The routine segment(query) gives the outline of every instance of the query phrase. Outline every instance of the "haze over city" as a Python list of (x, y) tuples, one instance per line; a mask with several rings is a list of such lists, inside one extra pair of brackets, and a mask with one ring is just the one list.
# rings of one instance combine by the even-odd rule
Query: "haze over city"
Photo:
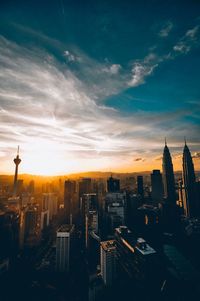
[(195, 169), (200, 171), (199, 154), (200, 146), (199, 135), (200, 125), (199, 118), (200, 108), (199, 104), (200, 32), (199, 1), (111, 1), (62, 1), (21, 1), (19, 6), (16, 1), (0, 1), (0, 74), (1, 78), (0, 89), (0, 118), (1, 122), (0, 141), (0, 174), (13, 174), (13, 157), (16, 153), (17, 146), (20, 145), (20, 155), (23, 159), (20, 168), (20, 173), (54, 175), (95, 170), (128, 172), (133, 171), (149, 171), (155, 168), (160, 169), (163, 144), (166, 136), (171, 152), (175, 170), (181, 170), (184, 141), (185, 135), (193, 156)]

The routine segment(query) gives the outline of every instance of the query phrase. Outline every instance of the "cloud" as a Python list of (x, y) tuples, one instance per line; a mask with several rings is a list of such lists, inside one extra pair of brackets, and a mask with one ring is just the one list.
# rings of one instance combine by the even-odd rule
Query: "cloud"
[(200, 152), (195, 152), (192, 157), (192, 158), (197, 159), (199, 159), (200, 157)]
[(140, 161), (145, 161), (145, 159), (140, 157), (133, 160), (137, 162)]
[(158, 61), (159, 61), (156, 55), (152, 53), (150, 53), (142, 60), (138, 60), (133, 63), (132, 68), (132, 77), (130, 81), (128, 83), (129, 86), (134, 87), (135, 87), (144, 83), (145, 83), (145, 78), (152, 74), (154, 70), (158, 65)]
[(167, 21), (163, 26), (158, 35), (163, 38), (167, 37), (173, 28), (173, 23), (171, 21)]
[(66, 57), (69, 62), (76, 62), (77, 60), (77, 62), (81, 60), (80, 58), (73, 54), (68, 50), (65, 50), (64, 53), (65, 58)]
[[(175, 132), (182, 137), (192, 132), (191, 140), (198, 136), (199, 126), (187, 128), (178, 121), (188, 112), (181, 110), (170, 112), (154, 112), (136, 111), (127, 115), (105, 105), (104, 98), (113, 94), (121, 92), (126, 86), (128, 75), (121, 74), (124, 70), (116, 76), (101, 70), (106, 67), (110, 67), (114, 64), (100, 63), (90, 58), (82, 52), (74, 50), (68, 50), (76, 57), (81, 57), (81, 60), (74, 69), (68, 64), (62, 64), (48, 51), (37, 48), (25, 48), (0, 36), (0, 117), (1, 121), (0, 138), (1, 152), (8, 154), (1, 166), (7, 162), (12, 170), (13, 154), (16, 150), (16, 146), (20, 144), (24, 157), (21, 167), (27, 155), (27, 167), (30, 159), (34, 162), (34, 155), (42, 151), (44, 153), (41, 160), (47, 156), (50, 163), (56, 154), (62, 160), (62, 164), (58, 165), (59, 173), (66, 173), (70, 167), (70, 171), (88, 169), (107, 168), (111, 166), (116, 169), (123, 166), (130, 169), (135, 157), (142, 165), (146, 157), (151, 158), (163, 151), (162, 139), (167, 131)], [(147, 68), (151, 68), (160, 62), (160, 58), (151, 52), (141, 61), (136, 62)], [(140, 71), (140, 81), (150, 74)], [(113, 66), (115, 71), (122, 68)], [(131, 62), (133, 67), (135, 62)], [(148, 154), (143, 150), (148, 150)]]
[(199, 37), (199, 25), (198, 25), (193, 28), (188, 30), (187, 30), (185, 34), (178, 42), (173, 48), (174, 51), (183, 54), (187, 54), (191, 49), (191, 48), (195, 46), (198, 41)]
[(161, 156), (156, 157), (154, 160), (157, 161), (161, 161), (163, 157)]
[(113, 64), (108, 67), (104, 67), (103, 70), (105, 72), (115, 75), (119, 73), (119, 72), (122, 68), (120, 64)]

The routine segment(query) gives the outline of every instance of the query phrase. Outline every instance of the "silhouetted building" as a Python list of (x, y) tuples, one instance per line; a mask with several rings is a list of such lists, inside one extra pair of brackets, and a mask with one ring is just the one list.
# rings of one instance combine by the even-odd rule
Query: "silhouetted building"
[[(77, 201), (76, 198), (76, 181), (66, 180), (64, 186), (64, 206), (66, 213), (66, 217), (67, 223), (71, 223), (72, 217), (77, 213), (78, 207)], [(77, 205), (77, 209), (76, 211), (76, 207)]]
[(64, 225), (62, 225), (58, 230), (56, 236), (56, 270), (59, 272), (68, 272), (70, 268), (71, 243), (73, 231), (74, 231), (74, 225), (70, 225), (66, 224)]
[(163, 199), (163, 187), (162, 176), (160, 172), (160, 170), (153, 170), (153, 173), (151, 175), (151, 185), (152, 189), (151, 194), (152, 200), (157, 203), (161, 202)]
[(144, 197), (144, 193), (143, 180), (143, 176), (137, 176), (137, 193), (143, 198)]
[(131, 279), (130, 284), (136, 283), (142, 288), (147, 289), (146, 294), (150, 296), (156, 296), (155, 294), (159, 292), (160, 287), (162, 280), (161, 274), (162, 272), (158, 258), (157, 252), (142, 238), (137, 238), (137, 236), (125, 226), (121, 227), (115, 229), (116, 251), (118, 270), (118, 272), (122, 274), (122, 278), (127, 278), (127, 281)]
[(168, 204), (176, 204), (176, 200), (175, 183), (173, 167), (171, 156), (167, 145), (165, 141), (165, 145), (163, 155), (163, 165), (162, 163), (163, 171), (163, 178), (164, 192), (164, 196)]
[(120, 180), (118, 179), (116, 179), (111, 176), (107, 181), (107, 191), (112, 193), (117, 192), (121, 191), (120, 190)]
[(39, 236), (40, 232), (39, 225), (39, 216), (38, 207), (34, 205), (30, 205), (25, 209), (24, 216), (24, 242), (25, 246), (31, 247), (35, 245), (39, 242)]
[(113, 235), (114, 231), (114, 229), (120, 225), (124, 225), (125, 221), (125, 211), (126, 201), (126, 197), (124, 193), (107, 193), (105, 197), (105, 205), (104, 210), (105, 210), (104, 214), (106, 219), (106, 223), (105, 223), (107, 234), (112, 235)]
[(28, 191), (31, 195), (34, 195), (35, 188), (35, 184), (34, 180), (32, 180), (29, 182)]
[(93, 192), (92, 189), (92, 182), (91, 178), (83, 178), (83, 180), (82, 178), (80, 182), (79, 180), (79, 198), (80, 200), (80, 196), (81, 198), (83, 194), (88, 194)]
[(185, 141), (185, 144), (183, 152), (183, 184), (185, 193), (184, 202), (184, 207), (185, 215), (189, 217), (192, 217), (196, 215), (196, 204), (195, 185), (195, 176), (194, 167), (192, 159), (191, 154), (187, 145)]
[(101, 262), (100, 260), (101, 266), (101, 275), (106, 286), (111, 286), (115, 280), (116, 278), (116, 245), (114, 240), (107, 240), (109, 241), (104, 241), (100, 243), (101, 253)]
[(41, 219), (40, 224), (41, 230), (44, 230), (49, 224), (49, 210), (43, 210), (41, 213)]
[(17, 155), (15, 159), (13, 160), (15, 164), (15, 173), (14, 177), (13, 192), (13, 196), (16, 196), (18, 192), (17, 190), (18, 184), (18, 167), (21, 161), (21, 159), (19, 157), (19, 147), (18, 145)]
[(91, 226), (95, 231), (95, 227), (97, 231), (98, 228), (98, 212), (97, 214), (98, 203), (97, 194), (95, 193), (91, 193), (87, 194), (83, 194), (83, 195), (81, 199), (81, 216), (82, 232), (82, 236), (84, 247), (86, 247), (87, 249), (88, 244), (88, 240), (89, 230)]
[(55, 216), (57, 214), (58, 206), (58, 198), (56, 194), (54, 193), (43, 193), (42, 208), (42, 210), (46, 211), (47, 209), (49, 212), (49, 220), (51, 221), (54, 215)]

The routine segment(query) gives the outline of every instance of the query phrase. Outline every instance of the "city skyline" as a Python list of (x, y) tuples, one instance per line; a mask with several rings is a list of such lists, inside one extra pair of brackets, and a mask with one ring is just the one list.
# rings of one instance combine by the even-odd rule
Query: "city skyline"
[(160, 1), (126, 1), (122, 3), (115, 1), (88, 1), (84, 5), (79, 1), (73, 2), (62, 0), (55, 3), (40, 3), (36, 1), (27, 4), (23, 0), (20, 5), (12, 1), (2, 1), (0, 15), (0, 74), (2, 79), (0, 87), (0, 118), (1, 122), (0, 143), (0, 174), (13, 174), (13, 159), (16, 154), (17, 145), (20, 145), (21, 163), (19, 173), (46, 175), (58, 175), (88, 171), (117, 171), (121, 172), (148, 171), (162, 168), (162, 153), (165, 136), (170, 148), (174, 170), (182, 170), (182, 153), (185, 135), (193, 158), (195, 170), (200, 170), (199, 110), (199, 83), (198, 76), (200, 64), (200, 21), (199, 12), (200, 4), (195, 1), (168, 1), (164, 3)]

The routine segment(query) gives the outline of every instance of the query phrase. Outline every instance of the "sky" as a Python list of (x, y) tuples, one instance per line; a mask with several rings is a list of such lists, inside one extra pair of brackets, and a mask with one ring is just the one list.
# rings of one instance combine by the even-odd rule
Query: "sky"
[(133, 1), (103, 0), (77, 1), (60, 0), (54, 1), (0, 1), (0, 170), (0, 174), (13, 173), (14, 169), (13, 159), (16, 155), (17, 146), (20, 145), (20, 172), (25, 173), (54, 175), (83, 171), (143, 171), (163, 168), (161, 160), (165, 136), (171, 153), (175, 170), (181, 170), (182, 151), (185, 137), (194, 159), (195, 168), (200, 170), (200, 79), (199, 75), (200, 65), (200, 0), (178, 1), (145, 0)]

